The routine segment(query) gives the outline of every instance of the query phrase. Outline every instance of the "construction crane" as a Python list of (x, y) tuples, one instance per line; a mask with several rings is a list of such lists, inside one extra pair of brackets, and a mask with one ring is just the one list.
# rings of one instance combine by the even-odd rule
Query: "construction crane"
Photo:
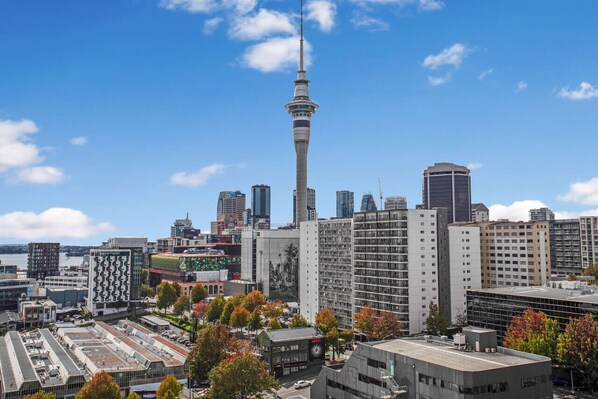
[(383, 210), (384, 209), (383, 198), (382, 190), (381, 185), (381, 181), (379, 177), (378, 176), (379, 190), (380, 206), (379, 210)]

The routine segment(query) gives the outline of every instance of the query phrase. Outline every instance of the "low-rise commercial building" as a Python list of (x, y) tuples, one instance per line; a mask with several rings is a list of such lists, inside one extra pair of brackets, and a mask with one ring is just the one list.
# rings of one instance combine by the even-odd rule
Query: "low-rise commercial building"
[(45, 300), (21, 301), (19, 304), (19, 314), (24, 324), (25, 328), (42, 327), (55, 322), (57, 318), (57, 305), (51, 300), (47, 299)]

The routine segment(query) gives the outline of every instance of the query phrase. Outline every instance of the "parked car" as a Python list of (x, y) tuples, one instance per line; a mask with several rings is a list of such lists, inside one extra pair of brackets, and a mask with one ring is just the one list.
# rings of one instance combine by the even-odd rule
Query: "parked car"
[(308, 381), (302, 380), (300, 380), (294, 383), (294, 387), (295, 389), (299, 389), (307, 387), (308, 387), (312, 384)]

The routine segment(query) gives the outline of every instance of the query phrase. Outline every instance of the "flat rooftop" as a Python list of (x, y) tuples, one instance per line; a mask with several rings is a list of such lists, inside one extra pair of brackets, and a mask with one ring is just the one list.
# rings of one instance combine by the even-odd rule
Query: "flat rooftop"
[(448, 344), (435, 341), (428, 342), (424, 339), (416, 338), (407, 338), (368, 344), (374, 347), (383, 350), (444, 367), (465, 372), (472, 372), (499, 369), (506, 367), (533, 364), (543, 360), (550, 361), (550, 359), (538, 356), (528, 356), (528, 354), (518, 356), (511, 354), (501, 353), (502, 347), (495, 353), (461, 351), (453, 347), (451, 340)]
[(470, 291), (480, 293), (504, 295), (519, 296), (523, 296), (533, 298), (539, 298), (586, 303), (593, 303), (598, 304), (598, 294), (586, 293), (580, 290), (574, 290), (555, 288), (536, 286), (538, 287), (507, 287), (467, 290)]

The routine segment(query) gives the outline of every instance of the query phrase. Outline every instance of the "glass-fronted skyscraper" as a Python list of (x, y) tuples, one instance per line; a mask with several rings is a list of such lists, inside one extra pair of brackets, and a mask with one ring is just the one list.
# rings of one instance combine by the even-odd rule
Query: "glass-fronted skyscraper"
[(268, 225), (270, 223), (271, 213), (271, 187), (268, 185), (252, 185), (251, 197), (252, 204), (251, 206), (254, 224), (260, 221), (260, 220), (267, 221)]
[(351, 191), (344, 190), (336, 192), (336, 218), (352, 218), (354, 211), (354, 193)]
[(374, 199), (371, 193), (367, 193), (363, 195), (361, 205), (360, 211), (362, 212), (366, 212), (377, 211), (377, 207)]
[(467, 222), (471, 221), (471, 194), (470, 171), (467, 167), (449, 163), (437, 163), (425, 169), (423, 173), (423, 184), (422, 189), (423, 205), (424, 209), (432, 209), (440, 207), (447, 208), (448, 212), (448, 223), (461, 222)]

